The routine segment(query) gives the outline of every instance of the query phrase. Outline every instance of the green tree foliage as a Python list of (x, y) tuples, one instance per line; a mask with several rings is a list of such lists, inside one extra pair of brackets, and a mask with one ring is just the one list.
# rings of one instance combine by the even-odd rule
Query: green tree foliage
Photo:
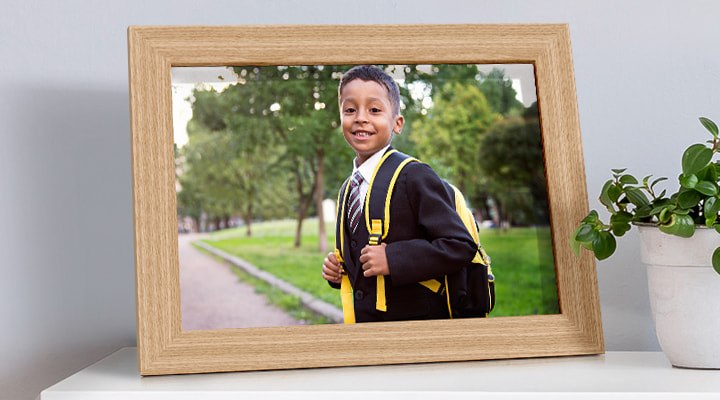
[[(291, 208), (297, 220), (296, 246), (300, 245), (301, 223), (310, 212), (321, 210), (322, 201), (328, 194), (325, 183), (332, 183), (332, 198), (343, 177), (338, 168), (326, 171), (325, 164), (338, 165), (345, 161), (348, 165), (352, 155), (346, 148), (339, 132), (339, 114), (337, 102), (337, 87), (342, 66), (312, 66), (272, 67), (238, 67), (234, 69), (240, 81), (221, 92), (198, 90), (194, 91), (193, 124), (201, 128), (191, 133), (187, 153), (203, 151), (202, 157), (186, 157), (187, 169), (195, 169), (205, 163), (199, 160), (209, 158), (226, 170), (224, 178), (238, 180), (227, 183), (236, 187), (224, 193), (204, 191), (205, 196), (212, 196), (214, 200), (235, 197), (228, 207), (230, 213), (242, 215), (247, 224), (260, 217), (265, 210), (270, 208), (284, 212)], [(318, 213), (320, 232), (320, 251), (327, 251), (327, 236), (322, 213)], [(216, 143), (221, 150), (213, 151), (208, 142)], [(210, 198), (205, 198), (204, 211), (208, 212)], [(211, 174), (204, 174), (205, 179), (218, 178)], [(291, 207), (277, 205), (278, 199)], [(185, 194), (183, 200), (195, 197)]]
[(481, 72), (475, 64), (443, 64), (426, 66), (411, 65), (405, 66), (404, 71), (405, 88), (420, 83), (426, 87), (426, 95), (435, 100), (442, 97), (446, 100), (453, 96), (453, 92), (442, 89), (449, 84), (458, 84), (464, 86), (477, 86), (485, 97), (493, 112), (506, 116), (514, 112), (519, 113), (524, 108), (522, 104), (517, 98), (517, 93), (512, 86), (512, 81), (505, 78), (503, 69), (494, 68), (488, 73)]
[(517, 98), (517, 92), (513, 89), (511, 81), (505, 78), (503, 71), (494, 67), (489, 74), (479, 72), (479, 89), (485, 96), (493, 111), (507, 117), (514, 112), (519, 113), (524, 109), (523, 105)]
[(544, 163), (540, 129), (536, 103), (524, 112), (523, 117), (510, 117), (497, 122), (482, 138), (480, 149), (481, 169), (483, 175), (492, 178), (487, 180), (488, 193), (498, 201), (501, 212), (505, 219), (535, 224), (548, 224), (549, 220)]
[(440, 175), (452, 182), (462, 191), (467, 194), (478, 192), (474, 186), (479, 184), (477, 171), (480, 160), (479, 156), (482, 136), (499, 118), (498, 114), (493, 113), (485, 97), (476, 85), (464, 85), (458, 82), (450, 82), (445, 84), (433, 100), (434, 104), (425, 117), (416, 121), (413, 125), (414, 131), (414, 138), (420, 158), (434, 166)]
[(443, 64), (439, 65), (419, 66), (421, 65), (409, 65), (404, 68), (405, 84), (422, 82), (427, 88), (426, 94), (435, 100), (440, 96), (445, 97), (449, 97), (453, 94), (441, 89), (449, 84), (459, 84), (465, 86), (478, 86), (479, 72), (476, 65), (470, 64)]
[[(342, 66), (294, 66), (292, 67), (273, 67), (255, 68), (249, 73), (247, 69), (237, 68), (238, 73), (265, 85), (266, 101), (264, 105), (270, 112), (272, 124), (272, 134), (282, 145), (286, 170), (291, 172), (292, 177), (290, 185), (294, 188), (297, 200), (296, 209), (297, 228), (295, 246), (300, 246), (302, 223), (313, 207), (312, 200), (315, 199), (314, 208), (318, 216), (319, 230), (319, 248), (322, 253), (327, 251), (327, 236), (322, 210), (322, 201), (326, 196), (325, 182), (326, 162), (337, 163), (336, 149), (343, 144), (342, 137), (337, 129), (339, 125), (339, 113), (337, 101), (337, 87)], [(330, 180), (337, 180), (337, 176), (331, 172)]]
[(185, 157), (175, 144), (176, 174), (176, 180), (183, 189), (177, 192), (177, 216), (190, 217), (196, 229), (201, 229), (201, 220), (204, 210), (204, 198), (201, 193), (202, 187), (202, 182), (197, 181), (191, 174), (183, 173), (185, 161)]
[(525, 224), (545, 223), (548, 219), (543, 157), (540, 130), (536, 104), (526, 110), (516, 98), (517, 94), (501, 69), (494, 69), (488, 73), (482, 73), (473, 65), (440, 65), (427, 67), (414, 66), (406, 69), (406, 84), (424, 84), (426, 95), (433, 99), (430, 107), (421, 107), (412, 126), (412, 136), (419, 157), (432, 165), (441, 176), (457, 185), (468, 197), (471, 204), (485, 217), (496, 216), (497, 222), (511, 220)]
[[(256, 219), (271, 216), (282, 211), (283, 203), (273, 200), (279, 197), (288, 197), (287, 192), (282, 192), (283, 185), (278, 184), (278, 175), (272, 172), (277, 168), (277, 155), (270, 150), (256, 149), (252, 151), (244, 147), (236, 138), (235, 132), (228, 129), (213, 131), (201, 124), (191, 122), (188, 129), (189, 143), (182, 149), (185, 160), (183, 164), (184, 171), (178, 179), (181, 189), (178, 195), (178, 204), (196, 213), (201, 210), (218, 225), (228, 226), (227, 222), (232, 215), (239, 215), (246, 222), (247, 234), (251, 235), (251, 222)], [(252, 132), (264, 127), (247, 123), (244, 128), (252, 137)], [(273, 203), (271, 207), (264, 207), (269, 202)], [(222, 220), (222, 224), (217, 223)]]

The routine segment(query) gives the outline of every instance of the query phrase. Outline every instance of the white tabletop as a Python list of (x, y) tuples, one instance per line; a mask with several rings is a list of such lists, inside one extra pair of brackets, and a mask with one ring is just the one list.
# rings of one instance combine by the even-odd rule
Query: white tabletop
[(175, 400), (194, 399), (328, 399), (339, 400), (392, 398), (397, 399), (515, 399), (598, 399), (602, 398), (623, 399), (720, 399), (720, 370), (693, 370), (672, 367), (661, 352), (609, 352), (603, 355), (488, 361), (310, 369), (141, 377), (137, 371), (136, 348), (124, 348), (45, 390), (41, 395), (41, 400), (94, 399), (119, 399), (140, 400), (171, 399)]

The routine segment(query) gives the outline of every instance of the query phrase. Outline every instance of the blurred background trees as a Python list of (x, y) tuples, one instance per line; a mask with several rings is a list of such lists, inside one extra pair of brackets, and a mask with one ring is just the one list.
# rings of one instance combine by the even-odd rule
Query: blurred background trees
[[(237, 82), (220, 91), (199, 86), (192, 93), (192, 118), (187, 126), (188, 142), (176, 150), (178, 193), (178, 219), (189, 218), (197, 230), (225, 229), (239, 219), (248, 235), (252, 235), (252, 221), (285, 218), (296, 218), (296, 246), (300, 245), (302, 223), (308, 216), (318, 216), (320, 235), (318, 247), (321, 252), (328, 251), (322, 203), (323, 199), (335, 199), (340, 185), (349, 174), (354, 154), (340, 132), (337, 87), (341, 76), (350, 66), (302, 66), (234, 67)], [(393, 146), (430, 164), (440, 176), (459, 187), (467, 197), (479, 220), (495, 226), (544, 225), (549, 224), (542, 145), (537, 104), (527, 107), (520, 102), (512, 83), (500, 68), (483, 73), (474, 65), (384, 66), (398, 81), (401, 89), (402, 113), (406, 120), (402, 135), (393, 138)]]

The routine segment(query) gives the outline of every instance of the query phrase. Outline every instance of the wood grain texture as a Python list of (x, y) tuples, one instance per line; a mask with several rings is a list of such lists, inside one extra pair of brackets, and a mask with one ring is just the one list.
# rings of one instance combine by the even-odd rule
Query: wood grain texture
[[(128, 28), (137, 321), (138, 366), (141, 374), (152, 375), (251, 370), (452, 361), (592, 354), (604, 352), (595, 262), (591, 257), (575, 258), (567, 244), (574, 227), (588, 212), (584, 167), (568, 25), (562, 24), (510, 24), (506, 25), (245, 26), (144, 26)], [(561, 314), (552, 315), (459, 320), (187, 331), (181, 331), (170, 70), (175, 66), (373, 64), (486, 63), (532, 63), (535, 68), (548, 187), (555, 263)]]

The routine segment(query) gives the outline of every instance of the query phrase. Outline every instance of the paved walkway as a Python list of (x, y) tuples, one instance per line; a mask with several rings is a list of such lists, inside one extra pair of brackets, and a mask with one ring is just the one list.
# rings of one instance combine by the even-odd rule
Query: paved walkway
[(254, 288), (250, 285), (240, 282), (227, 264), (216, 260), (193, 247), (190, 242), (202, 237), (202, 234), (178, 234), (179, 250), (182, 330), (198, 330), (255, 327), (265, 327), (299, 325), (300, 323), (285, 312), (274, 306), (268, 304), (265, 296), (254, 292)]

